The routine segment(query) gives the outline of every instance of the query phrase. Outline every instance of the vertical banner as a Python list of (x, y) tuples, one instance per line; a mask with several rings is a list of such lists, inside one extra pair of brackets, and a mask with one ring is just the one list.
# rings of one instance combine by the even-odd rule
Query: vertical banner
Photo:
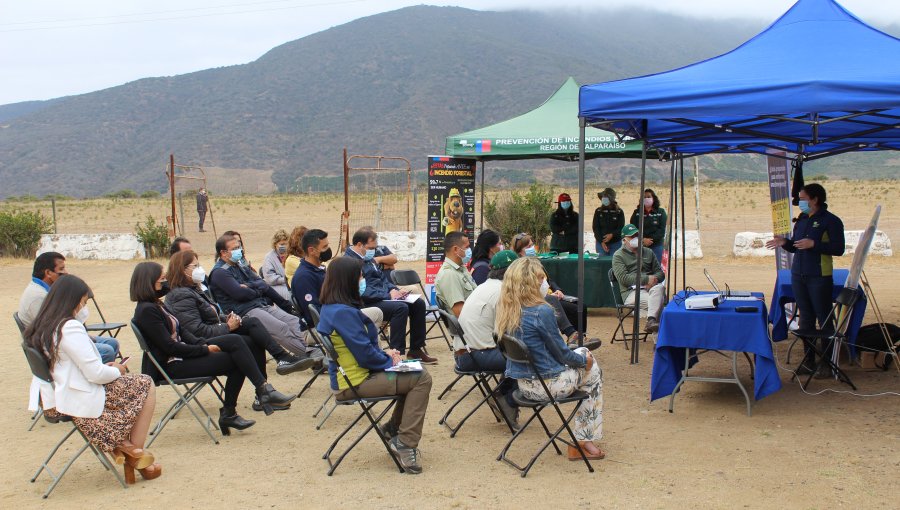
[(453, 158), (445, 156), (428, 156), (428, 184), (426, 268), (425, 288), (431, 303), (435, 305), (434, 291), (433, 287), (436, 275), (442, 265), (444, 256), (443, 244), (445, 235), (450, 232), (463, 231), (474, 245), (475, 193), (476, 160), (470, 159)]
[[(790, 236), (792, 227), (790, 202), (791, 198), (789, 161), (784, 152), (770, 152), (768, 158), (768, 178), (773, 226), (773, 234), (778, 235)], [(790, 269), (792, 261), (792, 254), (777, 246), (776, 251), (776, 266), (777, 270)]]

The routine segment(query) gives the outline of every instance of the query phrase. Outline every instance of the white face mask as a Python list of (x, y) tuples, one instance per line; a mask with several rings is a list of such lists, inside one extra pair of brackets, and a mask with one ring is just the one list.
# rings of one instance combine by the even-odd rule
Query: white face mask
[(82, 323), (85, 323), (89, 317), (89, 309), (85, 304), (75, 315), (75, 319)]
[(199, 266), (193, 270), (191, 276), (193, 282), (198, 284), (203, 282), (205, 280), (206, 276), (205, 270)]
[(634, 237), (629, 240), (629, 245), (632, 249), (636, 249), (639, 245), (639, 241), (637, 237)]
[(645, 197), (644, 200), (644, 206), (647, 207), (652, 207), (653, 205), (653, 198), (651, 197)]
[(550, 290), (550, 286), (547, 279), (543, 279), (540, 288), (540, 293), (542, 296), (546, 296)]

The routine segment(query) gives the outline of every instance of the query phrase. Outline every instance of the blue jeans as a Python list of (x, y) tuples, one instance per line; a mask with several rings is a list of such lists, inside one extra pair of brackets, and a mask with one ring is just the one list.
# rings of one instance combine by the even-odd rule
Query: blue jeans
[(119, 343), (115, 338), (107, 337), (101, 337), (97, 336), (92, 338), (101, 357), (101, 361), (104, 363), (108, 363), (114, 361), (119, 350)]
[(655, 255), (659, 263), (662, 264), (662, 261), (664, 248), (665, 247), (661, 244), (658, 245), (649, 247), (651, 250)]
[(610, 256), (614, 254), (622, 245), (622, 240), (618, 240), (607, 244), (609, 250), (603, 250), (600, 242), (596, 242), (596, 250), (599, 255), (606, 256)]
[(815, 329), (817, 320), (821, 329), (829, 331), (833, 329), (832, 321), (827, 319), (831, 311), (832, 305), (833, 276), (805, 276), (792, 274), (791, 280), (792, 288), (800, 315), (798, 323), (800, 329), (808, 330)]
[[(492, 349), (476, 350), (455, 357), (457, 368), (462, 371), (473, 371), (478, 370), (504, 372), (506, 368), (506, 361), (498, 348)], [(515, 407), (515, 404), (509, 396), (517, 387), (516, 380), (511, 378), (502, 378), (497, 388), (497, 392), (506, 397), (508, 402)]]

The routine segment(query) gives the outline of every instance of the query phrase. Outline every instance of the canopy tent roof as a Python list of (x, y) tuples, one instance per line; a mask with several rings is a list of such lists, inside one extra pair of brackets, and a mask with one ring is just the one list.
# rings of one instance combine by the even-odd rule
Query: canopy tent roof
[[(483, 160), (549, 158), (577, 161), (579, 152), (578, 94), (579, 84), (570, 76), (563, 85), (540, 106), (524, 114), (499, 123), (445, 138), (445, 155), (459, 157), (471, 157)], [(586, 131), (586, 159), (603, 155), (610, 157), (640, 156), (641, 142), (622, 141), (614, 134), (592, 128)]]
[(725, 153), (783, 151), (810, 159), (857, 150), (899, 150), (900, 142), (900, 41), (867, 25), (832, 0), (800, 0), (768, 28), (731, 52), (668, 72), (581, 87), (579, 99), (579, 114), (589, 125), (600, 126), (622, 135), (646, 140), (651, 148), (671, 153), (693, 155), (718, 152)]

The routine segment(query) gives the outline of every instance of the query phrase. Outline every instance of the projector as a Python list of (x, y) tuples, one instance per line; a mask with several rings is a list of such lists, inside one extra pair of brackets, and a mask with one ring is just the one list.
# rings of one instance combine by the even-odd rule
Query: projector
[(701, 294), (689, 297), (684, 301), (685, 305), (685, 309), (691, 310), (696, 309), (716, 309), (719, 303), (719, 294)]

